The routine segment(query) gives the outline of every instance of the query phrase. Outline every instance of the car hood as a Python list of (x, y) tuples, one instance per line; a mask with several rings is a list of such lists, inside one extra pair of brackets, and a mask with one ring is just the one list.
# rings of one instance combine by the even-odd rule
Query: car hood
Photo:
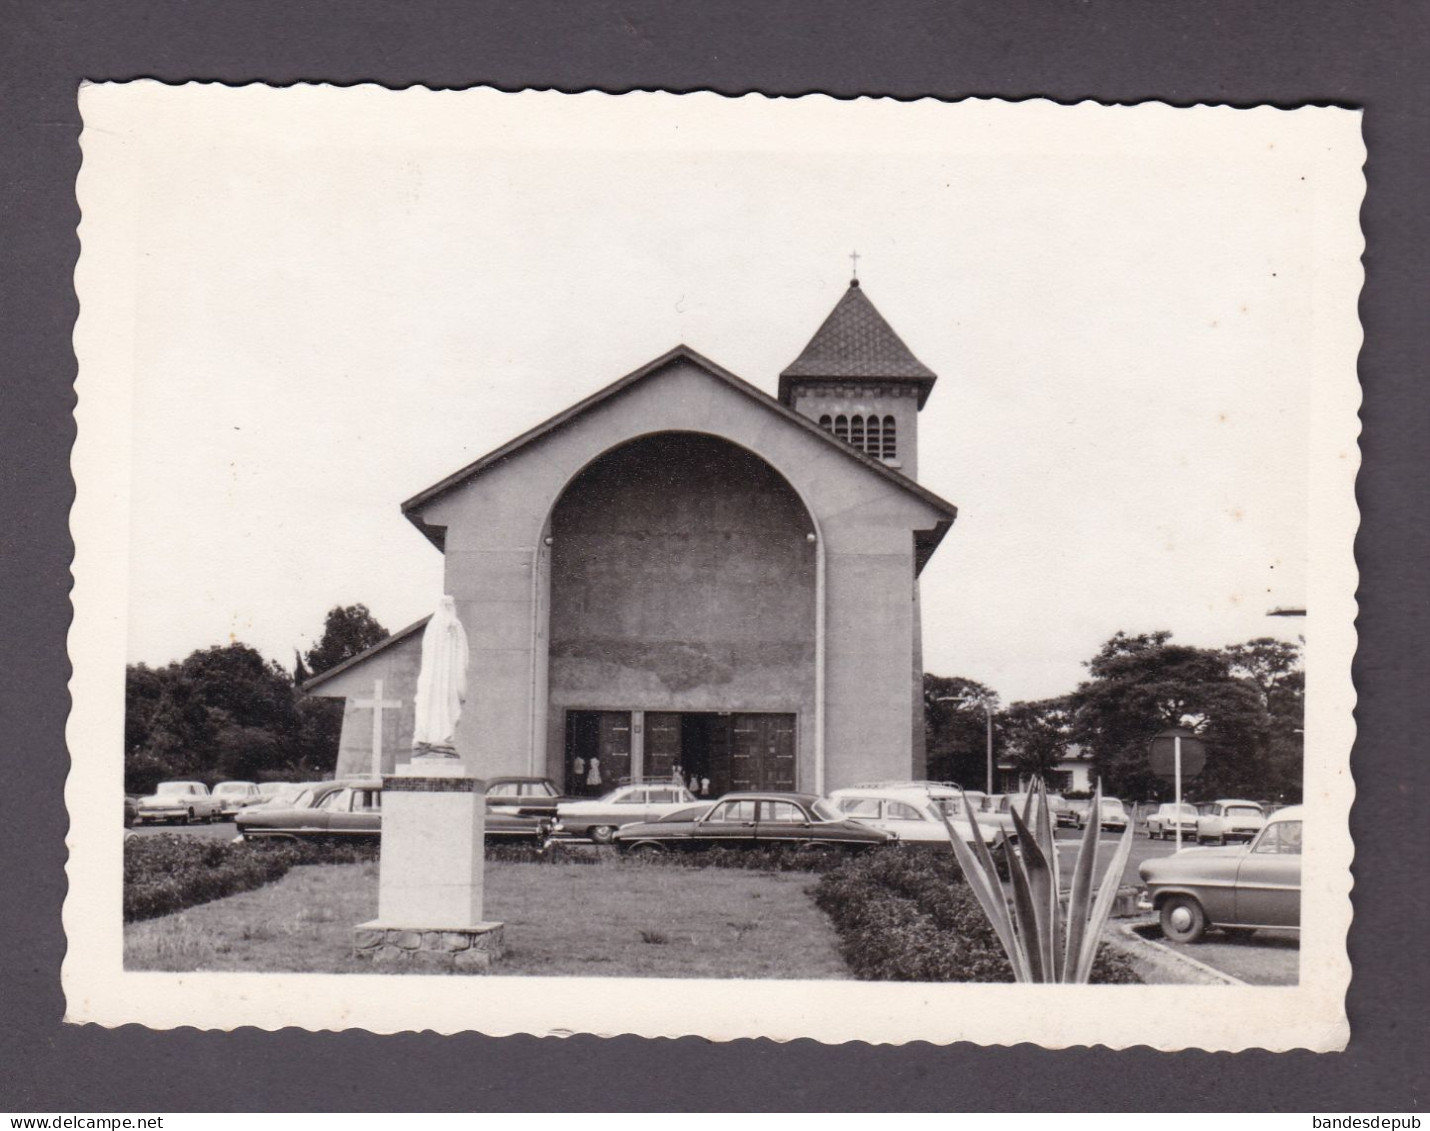
[(1190, 847), (1170, 856), (1150, 858), (1139, 866), (1140, 877), (1147, 882), (1165, 882), (1204, 874), (1208, 868), (1217, 868), (1247, 854), (1246, 846), (1227, 846), (1223, 847), (1202, 848)]

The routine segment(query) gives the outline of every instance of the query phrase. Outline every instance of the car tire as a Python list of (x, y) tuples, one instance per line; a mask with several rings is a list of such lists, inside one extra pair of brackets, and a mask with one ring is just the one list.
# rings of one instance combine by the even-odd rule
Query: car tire
[(1181, 943), (1194, 943), (1200, 941), (1205, 933), (1207, 925), (1205, 913), (1195, 898), (1183, 895), (1171, 896), (1163, 903), (1160, 914), (1160, 923), (1164, 936), (1171, 941)]
[(588, 829), (587, 834), (591, 840), (598, 844), (605, 845), (612, 843), (616, 827), (608, 825), (599, 825)]
[(633, 845), (629, 850), (630, 854), (639, 859), (649, 860), (658, 858), (665, 854), (664, 846), (654, 842), (643, 842)]
[(180, 822), (186, 826), (195, 823), (195, 812), (191, 807), (187, 812), (187, 816)]

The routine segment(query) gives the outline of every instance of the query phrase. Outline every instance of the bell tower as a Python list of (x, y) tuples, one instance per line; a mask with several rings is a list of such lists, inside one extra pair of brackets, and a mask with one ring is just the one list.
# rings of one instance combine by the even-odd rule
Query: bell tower
[(912, 479), (917, 479), (917, 418), (937, 378), (911, 352), (863, 292), (857, 276), (797, 359), (780, 374), (779, 400), (845, 442)]

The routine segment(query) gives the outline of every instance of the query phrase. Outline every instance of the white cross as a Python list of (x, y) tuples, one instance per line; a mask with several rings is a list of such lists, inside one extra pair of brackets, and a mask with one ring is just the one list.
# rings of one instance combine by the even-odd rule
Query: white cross
[(852, 278), (857, 279), (857, 260), (862, 257), (854, 250), (850, 255), (852, 267)]
[(384, 681), (378, 678), (374, 683), (374, 691), (372, 699), (355, 699), (352, 704), (355, 708), (373, 710), (372, 751), (372, 776), (382, 777), (382, 711), (389, 708), (394, 709), (402, 707), (402, 701), (383, 699)]

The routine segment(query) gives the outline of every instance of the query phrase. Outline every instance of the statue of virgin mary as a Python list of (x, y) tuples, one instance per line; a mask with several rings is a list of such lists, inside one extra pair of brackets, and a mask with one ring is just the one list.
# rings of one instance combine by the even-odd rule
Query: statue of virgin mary
[(467, 635), (458, 617), (453, 596), (444, 595), (423, 633), (420, 670), (417, 683), (415, 701), (414, 751), (419, 754), (456, 758), (455, 732), (465, 699), (469, 660)]

